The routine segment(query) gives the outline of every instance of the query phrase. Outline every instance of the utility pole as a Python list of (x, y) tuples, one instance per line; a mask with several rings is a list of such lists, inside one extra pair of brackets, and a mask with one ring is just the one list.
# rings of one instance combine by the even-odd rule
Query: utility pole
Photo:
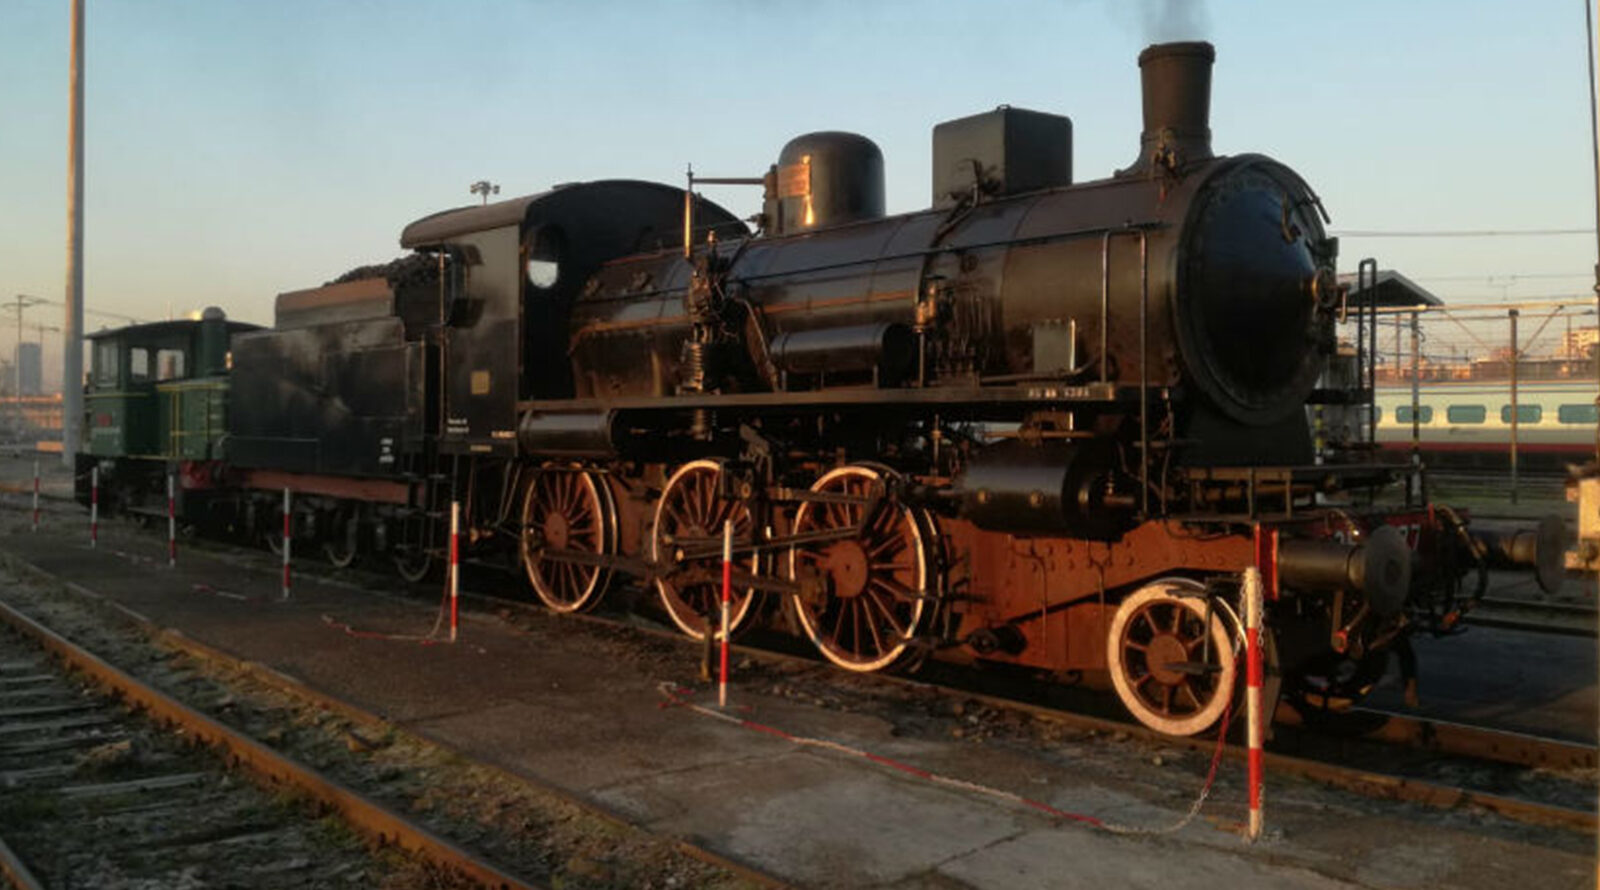
[(84, 70), (84, 0), (69, 0), (71, 5), (69, 93), (70, 97), (67, 206), (68, 225), (65, 299), (62, 438), (64, 464), (72, 469), (80, 445), (83, 410), (83, 228), (84, 128), (83, 124)]
[[(1595, 57), (1595, 43), (1600, 34), (1597, 34), (1590, 0), (1583, 0), (1585, 16), (1585, 40), (1588, 64), (1587, 68), (1590, 105), (1593, 162), (1595, 169), (1595, 199), (1597, 249), (1600, 249), (1600, 107), (1597, 103), (1597, 93)], [(1600, 379), (1600, 253), (1597, 253), (1594, 288), (1597, 307), (1597, 347), (1595, 351), (1596, 366), (1590, 371)], [(1596, 424), (1596, 460), (1600, 462), (1600, 424)], [(1600, 867), (1595, 870), (1595, 886), (1600, 890)], [(1600, 392), (1596, 392), (1596, 405), (1600, 408)], [(1589, 508), (1580, 498), (1580, 509)], [(1597, 853), (1600, 853), (1600, 837), (1597, 837)], [(1596, 581), (1600, 584), (1600, 573)]]
[(500, 185), (491, 183), (486, 180), (480, 180), (475, 182), (469, 187), (469, 191), (473, 194), (482, 195), (482, 204), (486, 205), (489, 196), (493, 194), (497, 195), (500, 190)]

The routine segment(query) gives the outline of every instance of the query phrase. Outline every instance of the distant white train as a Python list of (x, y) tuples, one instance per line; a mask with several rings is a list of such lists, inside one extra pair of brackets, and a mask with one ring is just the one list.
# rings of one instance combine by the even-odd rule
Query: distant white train
[[(1416, 422), (1421, 449), (1430, 466), (1502, 468), (1509, 464), (1512, 418), (1509, 382), (1497, 381), (1427, 381), (1420, 385)], [(1594, 456), (1597, 424), (1600, 420), (1595, 401), (1597, 389), (1596, 381), (1548, 380), (1519, 383), (1517, 391), (1517, 434), (1519, 467), (1531, 470), (1558, 470), (1569, 464), (1581, 463)], [(1377, 393), (1377, 439), (1383, 450), (1409, 452), (1413, 430), (1413, 399), (1410, 384), (1379, 385)]]

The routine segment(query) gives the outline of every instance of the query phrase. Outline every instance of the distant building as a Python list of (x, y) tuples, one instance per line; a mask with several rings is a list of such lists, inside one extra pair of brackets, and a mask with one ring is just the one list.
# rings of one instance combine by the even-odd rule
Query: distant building
[(20, 396), (35, 396), (43, 394), (42, 375), (42, 351), (39, 343), (23, 342), (17, 348), (17, 360), (19, 367)]
[(1568, 331), (1563, 335), (1563, 355), (1570, 358), (1580, 358), (1591, 354), (1600, 338), (1600, 328), (1590, 326)]

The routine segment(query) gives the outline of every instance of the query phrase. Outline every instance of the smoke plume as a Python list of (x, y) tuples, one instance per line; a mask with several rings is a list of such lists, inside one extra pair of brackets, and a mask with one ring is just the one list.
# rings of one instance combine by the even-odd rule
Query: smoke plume
[(1114, 19), (1137, 30), (1144, 44), (1209, 39), (1210, 26), (1204, 0), (1107, 0)]

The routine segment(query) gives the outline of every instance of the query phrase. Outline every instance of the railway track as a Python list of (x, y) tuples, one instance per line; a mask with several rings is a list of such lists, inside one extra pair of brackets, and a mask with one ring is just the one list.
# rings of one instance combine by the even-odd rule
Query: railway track
[(1465, 618), (1467, 623), (1481, 626), (1520, 630), (1533, 632), (1592, 637), (1597, 634), (1597, 612), (1593, 605), (1498, 597), (1485, 597)]
[[(1581, 795), (1566, 793), (1562, 802), (1543, 801), (1517, 792), (1518, 774), (1529, 770), (1584, 770), (1596, 767), (1596, 748), (1585, 743), (1364, 710), (1350, 714), (1362, 735), (1333, 734), (1301, 724), (1284, 707), (1266, 758), (1268, 769), (1368, 795), (1448, 808), (1477, 807), (1515, 820), (1583, 832), (1595, 831), (1595, 817), (1587, 785)], [(1209, 753), (1215, 739), (1177, 739), (1152, 732), (1129, 720), (1074, 711), (1037, 702), (1049, 699), (1028, 683), (1007, 690), (1007, 683), (965, 682), (942, 675), (937, 682), (890, 674), (859, 675), (841, 674), (808, 655), (744, 645), (735, 647), (740, 656), (759, 664), (815, 667), (816, 683), (865, 682), (919, 694), (958, 697), (988, 708), (1014, 713), (1093, 733), (1105, 733)], [(462, 593), (463, 604), (484, 611), (550, 618), (539, 606), (500, 595), (477, 584)], [(700, 646), (683, 635), (601, 615), (577, 615), (556, 619), (608, 630), (622, 629), (698, 651)], [(1481, 773), (1490, 766), (1488, 780), (1470, 788), (1438, 777), (1452, 772)], [(362, 588), (347, 571), (337, 578), (307, 563), (301, 576), (319, 575), (323, 582)], [(260, 563), (253, 551), (230, 548), (230, 557), (248, 564)], [(1225, 756), (1239, 761), (1247, 756), (1242, 745), (1229, 744)]]
[[(0, 604), (0, 857), (0, 869), (14, 886), (214, 886), (301, 887), (348, 883), (514, 888), (533, 886), (452, 845), (401, 816), (238, 733), (114, 667), (8, 605)], [(340, 816), (337, 828), (321, 821), (322, 811)], [(233, 766), (244, 767), (257, 781), (242, 781)]]

